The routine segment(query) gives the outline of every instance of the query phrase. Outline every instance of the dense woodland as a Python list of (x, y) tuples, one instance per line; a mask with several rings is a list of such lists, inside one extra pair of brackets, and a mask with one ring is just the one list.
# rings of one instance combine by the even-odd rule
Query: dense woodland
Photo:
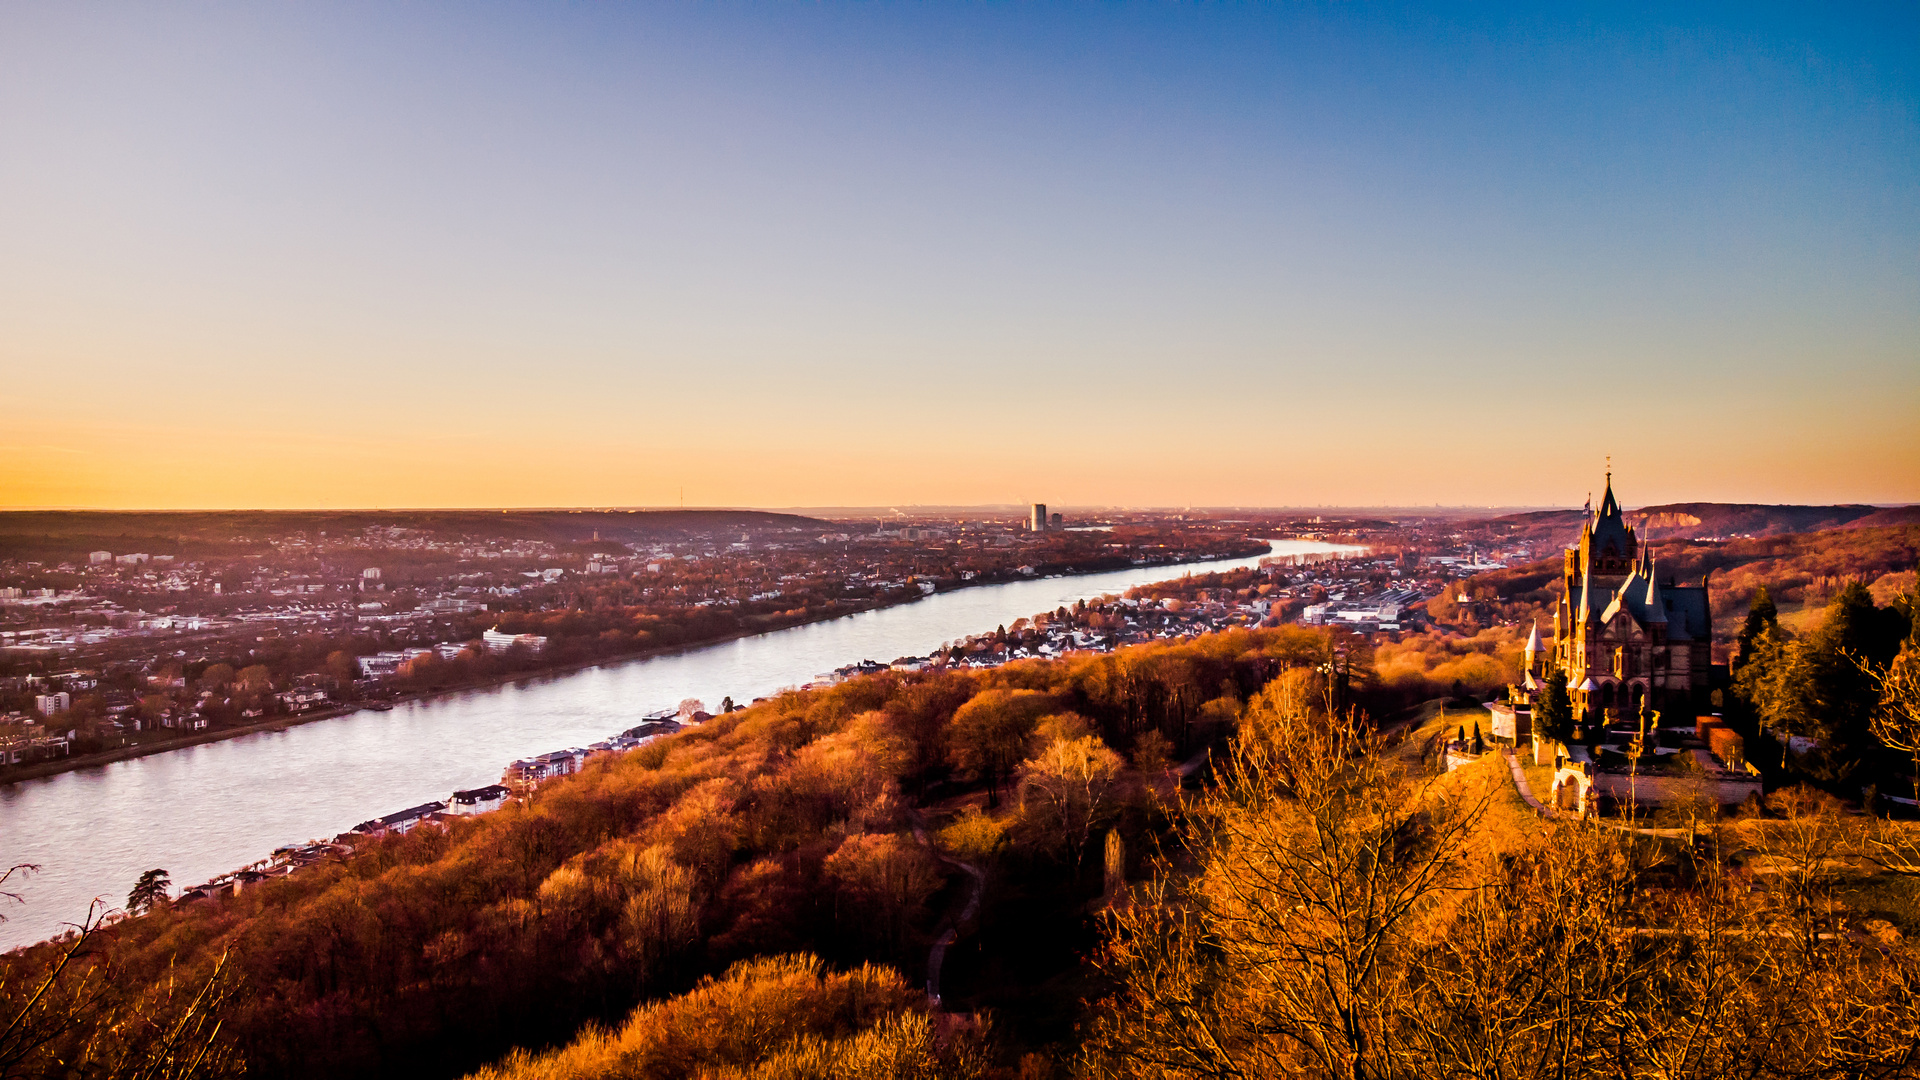
[[(917, 976), (940, 917), (969, 879), (914, 836), (920, 808), (978, 791), (979, 809), (950, 823), (951, 845), (996, 863), (974, 946), (949, 958), (947, 997), (1024, 1016), (1019, 1038), (1045, 1043), (1069, 1036), (1077, 994), (1054, 997), (1047, 980), (1076, 978), (1078, 954), (1096, 942), (1080, 908), (1103, 887), (1089, 852), (1112, 826), (1135, 838), (1165, 828), (1165, 806), (1147, 794), (1168, 763), (1229, 736), (1244, 701), (1281, 670), (1324, 662), (1327, 640), (1311, 631), (1274, 630), (1053, 663), (1016, 663), (990, 672), (875, 676), (823, 691), (782, 695), (542, 788), (529, 805), (372, 844), (357, 855), (213, 904), (158, 909), (91, 934), (46, 1008), (80, 1017), (159, 1008), (164, 987), (203, 982), (224, 955), (223, 979), (247, 989), (228, 1003), (221, 1038), (260, 1075), (449, 1075), (519, 1047), (565, 1038), (587, 1019), (612, 1020), (641, 999), (679, 990), (746, 957), (807, 950), (838, 966), (877, 960)], [(66, 1060), (113, 1061), (137, 1030), (85, 1023), (48, 1044)], [(20, 993), (59, 951), (55, 945), (7, 961), (7, 995)]]

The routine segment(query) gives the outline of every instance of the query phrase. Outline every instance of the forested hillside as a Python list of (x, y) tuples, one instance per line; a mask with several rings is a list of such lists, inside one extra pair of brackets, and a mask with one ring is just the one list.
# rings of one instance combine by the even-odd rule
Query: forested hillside
[[(1626, 512), (1625, 517), (1643, 540), (1668, 540), (1753, 539), (1842, 528), (1871, 528), (1920, 523), (1920, 507), (1881, 507), (1864, 504), (1817, 506), (1692, 502), (1649, 506)], [(1508, 537), (1570, 546), (1577, 542), (1586, 514), (1576, 510), (1530, 512), (1493, 519), (1484, 523)]]

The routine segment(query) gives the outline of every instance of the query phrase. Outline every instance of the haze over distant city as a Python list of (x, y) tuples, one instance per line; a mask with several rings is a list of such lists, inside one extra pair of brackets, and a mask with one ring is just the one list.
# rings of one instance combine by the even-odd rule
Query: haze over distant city
[(1050, 502), (1065, 505), (1579, 505), (1610, 455), (1637, 503), (1920, 501), (1920, 25), (1912, 5), (1777, 14), (1744, 7), (1654, 16), (1488, 8), (1087, 6), (278, 6), (258, 8), (13, 5), (0, 14), (0, 363), (10, 420), (0, 439), (0, 507), (789, 506)]

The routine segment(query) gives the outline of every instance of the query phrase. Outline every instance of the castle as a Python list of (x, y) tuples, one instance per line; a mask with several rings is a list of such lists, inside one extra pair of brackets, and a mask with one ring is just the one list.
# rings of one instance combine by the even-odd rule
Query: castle
[[(1565, 551), (1561, 596), (1555, 608), (1551, 648), (1542, 645), (1537, 624), (1527, 645), (1525, 687), (1494, 708), (1495, 734), (1510, 732), (1514, 742), (1531, 737), (1536, 765), (1550, 753), (1556, 769), (1550, 803), (1561, 811), (1582, 813), (1618, 806), (1653, 806), (1699, 798), (1726, 806), (1757, 798), (1762, 789), (1760, 777), (1744, 762), (1740, 740), (1710, 711), (1715, 672), (1711, 665), (1712, 620), (1706, 579), (1688, 587), (1660, 577), (1658, 562), (1626, 520), (1611, 488), (1611, 472), (1601, 504), (1584, 522), (1578, 546)], [(1563, 743), (1534, 728), (1531, 721), (1555, 672), (1565, 677), (1572, 709), (1573, 739)]]
[[(1710, 664), (1712, 623), (1707, 580), (1688, 586), (1660, 579), (1658, 562), (1629, 525), (1613, 493), (1610, 472), (1600, 508), (1586, 515), (1577, 547), (1565, 550), (1561, 596), (1555, 606), (1551, 647), (1543, 644), (1537, 623), (1525, 647), (1524, 687), (1512, 687), (1505, 701), (1488, 702), (1494, 742), (1517, 746), (1530, 741), (1535, 765), (1555, 765), (1549, 805), (1561, 812), (1583, 814), (1619, 807), (1647, 807), (1700, 800), (1725, 806), (1759, 797), (1762, 779), (1744, 759), (1743, 742), (1710, 708), (1715, 679), (1725, 677)], [(1551, 734), (1533, 724), (1555, 674), (1566, 677), (1573, 731)], [(1470, 762), (1479, 752), (1451, 742), (1446, 750), (1448, 769)]]
[(1687, 722), (1709, 705), (1712, 625), (1706, 581), (1688, 587), (1659, 579), (1657, 562), (1650, 548), (1643, 547), (1613, 494), (1609, 472), (1603, 502), (1584, 524), (1578, 546), (1564, 551), (1563, 593), (1555, 611), (1551, 655), (1540, 648), (1537, 628), (1527, 647), (1528, 686), (1535, 689), (1553, 669), (1565, 673), (1576, 722), (1589, 728), (1634, 722), (1658, 710), (1666, 720)]

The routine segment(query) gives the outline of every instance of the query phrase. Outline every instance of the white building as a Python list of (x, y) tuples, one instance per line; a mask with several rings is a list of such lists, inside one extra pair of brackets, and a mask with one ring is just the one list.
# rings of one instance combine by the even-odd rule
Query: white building
[(455, 791), (448, 803), (447, 814), (470, 815), (490, 812), (498, 809), (511, 794), (510, 789), (499, 783), (481, 788)]
[(516, 647), (521, 648), (532, 654), (537, 655), (544, 651), (548, 639), (544, 636), (529, 634), (511, 634), (500, 631), (496, 628), (485, 631), (482, 638), (486, 649), (491, 654), (505, 653)]
[(434, 655), (434, 650), (417, 648), (395, 651), (384, 651), (368, 656), (357, 657), (357, 662), (364, 677), (374, 678), (391, 676), (397, 673), (400, 667), (418, 657)]
[(71, 706), (71, 697), (65, 690), (51, 693), (35, 696), (35, 708), (44, 715), (50, 716), (56, 713), (67, 711)]
[(577, 773), (587, 755), (584, 749), (569, 749), (540, 755), (532, 758), (516, 760), (509, 765), (503, 776), (503, 783), (511, 788), (528, 788), (553, 778)]
[(433, 815), (447, 811), (447, 803), (435, 801), (362, 823), (352, 831), (378, 836), (393, 834), (404, 834), (419, 825), (431, 819)]
[(112, 562), (114, 558), (111, 552), (102, 550), (89, 553), (89, 560), (90, 564), (99, 564)]

